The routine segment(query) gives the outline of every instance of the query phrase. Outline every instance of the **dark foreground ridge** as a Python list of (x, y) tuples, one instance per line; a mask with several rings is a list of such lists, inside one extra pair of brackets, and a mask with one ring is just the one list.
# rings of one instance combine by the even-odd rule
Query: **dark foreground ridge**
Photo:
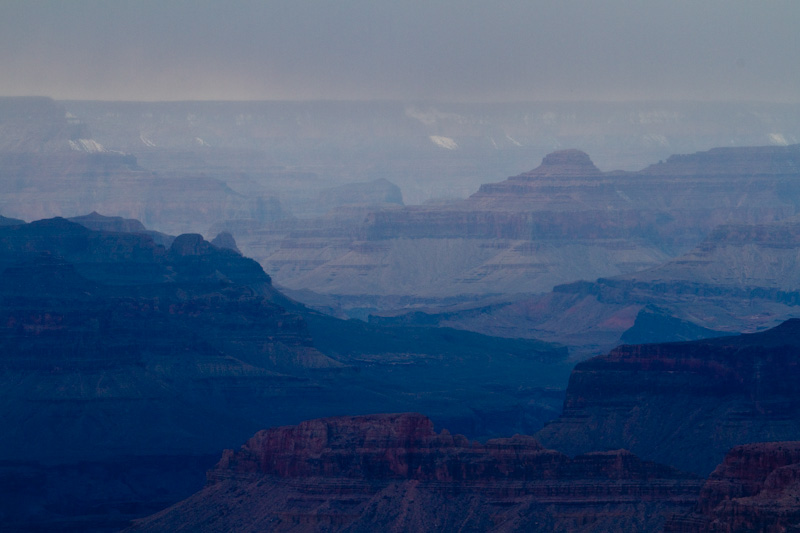
[(208, 473), (208, 484), (201, 492), (158, 514), (136, 522), (130, 531), (572, 531), (648, 531), (660, 528), (667, 516), (690, 509), (702, 483), (698, 478), (669, 467), (641, 460), (625, 450), (587, 454), (573, 458), (543, 447), (532, 437), (516, 435), (479, 444), (444, 430), (437, 434), (430, 419), (418, 414), (391, 414), (311, 420), (297, 425), (260, 431), (237, 451), (226, 450), (217, 466)]
[(90, 215), (79, 219), (85, 224), (112, 228), (100, 232), (61, 218), (0, 226), (0, 416), (5, 423), (0, 438), (0, 523), (12, 529), (104, 531), (121, 529), (132, 518), (148, 515), (202, 488), (204, 474), (222, 449), (237, 445), (259, 429), (325, 416), (427, 409), (433, 419), (476, 437), (534, 431), (559, 412), (563, 392), (547, 388), (566, 379), (565, 349), (536, 341), (501, 339), (441, 328), (389, 328), (342, 320), (312, 312), (282, 295), (257, 263), (232, 249), (236, 241), (224, 238), (218, 247), (197, 234), (183, 234), (160, 245), (134, 221)]

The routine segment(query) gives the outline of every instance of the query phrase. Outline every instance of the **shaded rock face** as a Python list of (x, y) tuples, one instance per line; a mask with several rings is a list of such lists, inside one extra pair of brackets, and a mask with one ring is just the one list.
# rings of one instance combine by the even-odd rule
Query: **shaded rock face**
[(636, 319), (632, 327), (624, 332), (620, 339), (623, 343), (630, 344), (676, 342), (726, 336), (726, 333), (709, 329), (675, 318), (653, 306), (647, 306), (637, 314)]
[(109, 217), (101, 215), (94, 211), (87, 215), (69, 218), (70, 221), (80, 224), (90, 229), (98, 231), (107, 231), (131, 233), (144, 233), (148, 231), (143, 224), (138, 220), (134, 219), (126, 219), (122, 217)]
[(219, 531), (230, 530), (313, 531), (322, 528), (332, 531), (433, 531), (465, 529), (503, 531), (611, 531), (659, 528), (668, 513), (684, 509), (697, 493), (701, 483), (696, 477), (655, 463), (644, 462), (624, 450), (570, 458), (553, 450), (545, 450), (534, 438), (523, 436), (490, 440), (486, 444), (470, 443), (464, 436), (434, 432), (431, 421), (416, 413), (312, 420), (296, 426), (275, 428), (259, 432), (238, 451), (227, 450), (216, 467), (209, 472), (207, 488), (169, 509), (135, 523), (130, 531)]
[[(221, 433), (206, 433), (198, 416), (229, 431), (241, 431), (253, 414), (237, 404), (253, 402), (260, 386), (287, 371), (302, 374), (307, 368), (343, 366), (315, 350), (304, 320), (275, 303), (277, 295), (258, 264), (229, 250), (219, 249), (195, 235), (180, 236), (169, 252), (142, 234), (95, 232), (61, 218), (0, 228), (0, 340), (6, 397), (3, 415), (10, 425), (0, 438), (4, 459), (72, 460), (128, 453), (209, 452), (226, 441)], [(139, 432), (130, 431), (144, 420), (149, 420)]]
[(665, 533), (694, 533), (719, 532), (742, 533), (757, 531), (766, 532), (796, 531), (800, 526), (800, 441), (788, 442), (771, 442), (750, 444), (735, 447), (726, 455), (724, 460), (712, 473), (703, 487), (693, 513), (671, 518), (665, 526)]
[(738, 444), (768, 440), (792, 440), (800, 438), (800, 396), (796, 387), (800, 374), (800, 320), (792, 319), (768, 332), (684, 343), (622, 346), (603, 356), (577, 364), (570, 378), (562, 415), (536, 435), (544, 444), (568, 453), (575, 453), (624, 447), (643, 457), (702, 474), (710, 472), (730, 448)]
[(138, 233), (147, 235), (151, 237), (155, 244), (164, 246), (168, 249), (175, 237), (163, 233), (147, 229), (139, 220), (113, 216), (105, 216), (100, 214), (95, 211), (87, 215), (67, 218), (69, 221), (74, 222), (92, 230), (109, 232)]
[[(563, 396), (550, 388), (567, 376), (566, 350), (542, 342), (493, 338), (441, 328), (382, 328), (314, 313), (279, 293), (256, 262), (191, 234), (177, 236), (169, 247), (158, 245), (148, 234), (93, 230), (61, 218), (0, 227), (0, 415), (6, 425), (0, 436), (0, 478), (13, 480), (30, 499), (25, 506), (0, 505), (0, 516), (13, 530), (74, 524), (76, 529), (120, 523), (186, 496), (187, 492), (165, 491), (151, 460), (158, 455), (158, 464), (183, 464), (169, 474), (181, 490), (203, 476), (192, 458), (230, 447), (263, 427), (292, 423), (317, 416), (428, 409), (431, 415), (475, 436), (535, 430), (558, 412)], [(58, 464), (65, 468), (44, 475), (41, 463)], [(122, 478), (136, 480), (135, 492), (119, 484)], [(70, 491), (70, 479), (84, 487), (77, 495)]]
[(24, 222), (23, 220), (19, 219), (10, 218), (0, 215), (0, 226), (12, 225), (23, 224)]
[(695, 176), (699, 174), (711, 175), (716, 174), (720, 175), (749, 174), (755, 176), (790, 174), (797, 172), (796, 145), (788, 151), (784, 147), (776, 146), (722, 147), (692, 154), (678, 154), (670, 156), (665, 162), (649, 166), (641, 173), (653, 175)]

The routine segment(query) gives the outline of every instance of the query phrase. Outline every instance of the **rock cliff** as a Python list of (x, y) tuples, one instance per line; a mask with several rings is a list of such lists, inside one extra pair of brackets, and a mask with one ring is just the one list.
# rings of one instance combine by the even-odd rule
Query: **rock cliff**
[(416, 413), (312, 420), (295, 426), (260, 431), (239, 450), (227, 450), (216, 467), (208, 473), (208, 485), (200, 492), (169, 509), (135, 523), (129, 531), (226, 531), (320, 531), (436, 531), (464, 529), (494, 531), (596, 531), (651, 530), (660, 526), (668, 514), (686, 508), (702, 484), (698, 478), (671, 468), (641, 460), (624, 450), (571, 457), (543, 448), (534, 438), (523, 436), (490, 440), (483, 445), (445, 431), (436, 433), (430, 420)]
[(800, 438), (800, 398), (795, 385), (800, 376), (800, 320), (792, 319), (777, 327), (761, 333), (681, 343), (622, 346), (605, 355), (578, 364), (571, 375), (562, 415), (536, 435), (544, 444), (570, 454), (624, 447), (645, 458), (703, 474), (709, 473), (729, 449), (735, 445), (768, 440), (794, 440)]
[[(547, 155), (538, 168), (498, 183), (486, 184), (464, 201), (368, 211), (332, 233), (331, 223), (290, 233), (278, 247), (256, 257), (283, 286), (326, 294), (344, 307), (378, 307), (380, 298), (411, 298), (416, 305), (447, 304), (501, 294), (541, 293), (573, 280), (626, 275), (653, 267), (699, 244), (720, 224), (768, 224), (791, 217), (800, 211), (800, 196), (795, 185), (800, 164), (800, 145), (716, 150), (678, 157), (638, 172), (601, 172), (584, 151), (564, 150)], [(259, 248), (259, 235), (253, 233), (236, 239), (244, 249)]]
[(627, 274), (559, 285), (551, 293), (468, 304), (424, 308), (419, 306), (411, 313), (393, 312), (375, 313), (374, 322), (439, 325), (510, 337), (527, 336), (568, 344), (575, 354), (599, 355), (622, 343), (646, 343), (691, 340), (741, 332), (763, 331), (796, 316), (800, 295), (800, 263), (797, 258), (800, 247), (800, 225), (795, 217), (770, 224), (728, 224), (717, 227), (700, 243), (688, 252), (654, 267)]
[(673, 517), (666, 524), (665, 533), (699, 533), (723, 532), (735, 533), (796, 531), (800, 526), (800, 441), (787, 442), (769, 442), (744, 445), (733, 448), (725, 457), (724, 461), (714, 470), (705, 484), (693, 512), (687, 515)]

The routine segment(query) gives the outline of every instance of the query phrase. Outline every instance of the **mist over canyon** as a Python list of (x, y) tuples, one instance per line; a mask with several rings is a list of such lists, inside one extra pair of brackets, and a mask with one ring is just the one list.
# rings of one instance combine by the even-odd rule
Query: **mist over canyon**
[(0, 97), (0, 409), (5, 429), (0, 438), (0, 522), (20, 531), (307, 531), (432, 530), (552, 531), (754, 531), (800, 527), (796, 507), (800, 401), (797, 394), (800, 286), (800, 107), (793, 104), (602, 103), (460, 104), (380, 102), (102, 102)]

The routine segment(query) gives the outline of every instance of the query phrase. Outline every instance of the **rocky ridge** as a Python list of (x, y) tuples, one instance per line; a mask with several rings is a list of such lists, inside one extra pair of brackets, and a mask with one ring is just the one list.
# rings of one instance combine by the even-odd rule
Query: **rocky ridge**
[(800, 376), (800, 360), (797, 349), (800, 344), (800, 320), (792, 319), (773, 329), (760, 333), (680, 343), (620, 346), (604, 356), (596, 357), (576, 365), (571, 375), (562, 415), (535, 435), (543, 444), (570, 454), (621, 448), (629, 449), (641, 457), (705, 475), (719, 463), (730, 448), (736, 445), (769, 440), (795, 440), (800, 438), (800, 398), (794, 385)]
[(261, 431), (238, 450), (227, 450), (216, 467), (208, 473), (209, 482), (202, 491), (175, 506), (134, 524), (130, 531), (219, 531), (230, 530), (313, 531), (322, 528), (332, 531), (407, 530), (423, 531), (469, 529), (500, 531), (605, 531), (658, 528), (668, 514), (684, 508), (695, 498), (701, 483), (696, 477), (653, 463), (646, 462), (623, 450), (572, 457), (544, 448), (531, 437), (519, 436), (491, 440), (482, 445), (446, 431), (436, 433), (430, 420), (417, 413), (313, 420), (294, 426)]
[[(673, 158), (638, 172), (601, 172), (581, 150), (565, 150), (549, 154), (538, 168), (498, 183), (484, 185), (468, 199), (458, 202), (378, 210), (363, 213), (363, 218), (340, 226), (328, 224), (289, 233), (277, 249), (265, 250), (256, 257), (286, 288), (308, 290), (323, 294), (347, 308), (375, 306), (381, 299), (417, 299), (418, 305), (462, 303), (503, 294), (522, 296), (549, 291), (555, 286), (581, 279), (629, 275), (656, 266), (696, 246), (720, 224), (771, 224), (795, 215), (800, 207), (800, 190), (794, 185), (800, 165), (800, 145), (780, 147), (721, 149)], [(234, 234), (245, 249), (259, 246), (257, 235)]]
[[(205, 455), (239, 442), (261, 427), (290, 423), (316, 416), (427, 408), (433, 417), (478, 436), (516, 428), (531, 432), (556, 413), (563, 397), (550, 387), (566, 378), (565, 349), (538, 342), (500, 339), (439, 328), (383, 328), (317, 314), (282, 295), (257, 263), (226, 247), (215, 246), (196, 233), (179, 235), (167, 246), (158, 244), (133, 221), (89, 215), (83, 222), (130, 231), (99, 231), (59, 218), (0, 227), (0, 411), (8, 426), (0, 437), (0, 476), (32, 496), (24, 506), (15, 498), (0, 501), (0, 518), (12, 528), (36, 527), (62, 530), (66, 524), (98, 524), (99, 531), (153, 509), (154, 502), (169, 503), (187, 495), (179, 492), (196, 480)], [(175, 491), (164, 491), (157, 465), (168, 465)], [(122, 487), (115, 479), (129, 480), (137, 490)], [(71, 483), (86, 489), (71, 493)], [(72, 505), (62, 505), (67, 493)]]
[(551, 293), (444, 307), (419, 307), (412, 314), (400, 310), (375, 314), (372, 319), (376, 323), (395, 323), (439, 325), (510, 337), (529, 336), (570, 345), (576, 355), (604, 353), (620, 343), (646, 343), (691, 340), (741, 332), (755, 332), (776, 326), (797, 314), (797, 306), (800, 301), (800, 264), (797, 259), (800, 242), (800, 225), (795, 217), (769, 224), (725, 224), (713, 230), (708, 237), (688, 252), (654, 267), (627, 274), (559, 285)]

